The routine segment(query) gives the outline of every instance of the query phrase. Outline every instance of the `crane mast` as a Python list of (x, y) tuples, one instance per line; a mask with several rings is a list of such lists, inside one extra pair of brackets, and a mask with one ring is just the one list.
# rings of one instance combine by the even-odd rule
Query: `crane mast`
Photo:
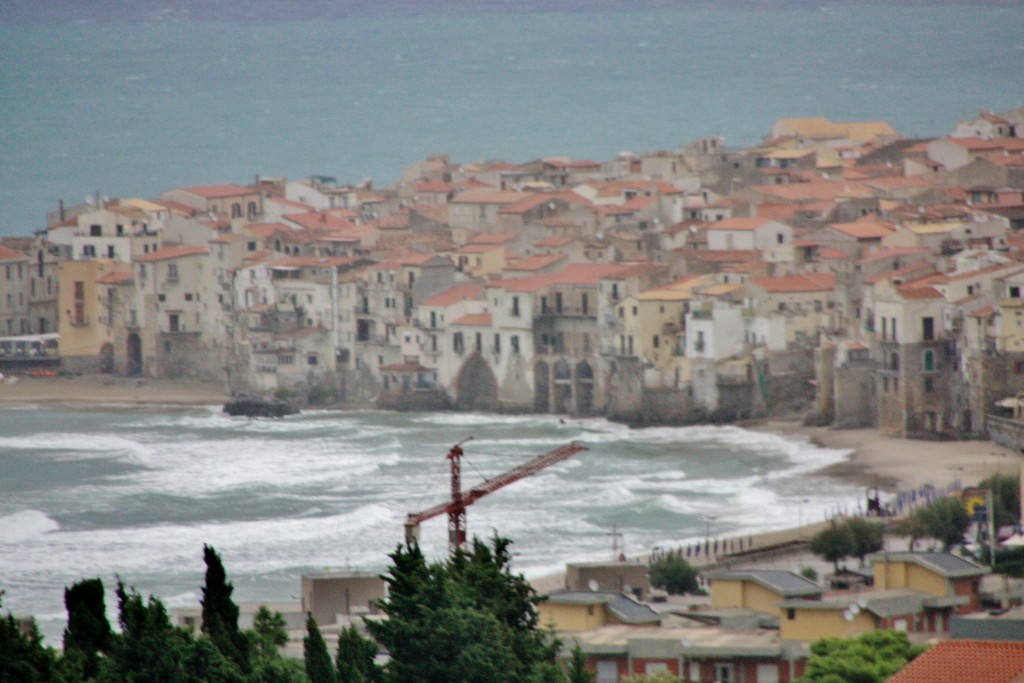
[(408, 514), (405, 524), (405, 541), (410, 544), (419, 541), (419, 526), (421, 522), (444, 513), (448, 514), (448, 539), (450, 553), (464, 546), (466, 541), (466, 508), (480, 498), (488, 494), (567, 458), (574, 454), (589, 449), (575, 441), (538, 456), (523, 464), (489, 479), (467, 490), (462, 490), (461, 481), (461, 459), (464, 453), (461, 445), (473, 437), (469, 437), (452, 447), (446, 457), (450, 463), (451, 499), (422, 511)]

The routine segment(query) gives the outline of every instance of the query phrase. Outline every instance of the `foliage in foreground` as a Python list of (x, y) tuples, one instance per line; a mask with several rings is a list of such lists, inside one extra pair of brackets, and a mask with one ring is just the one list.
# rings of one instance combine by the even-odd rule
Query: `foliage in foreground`
[(911, 645), (906, 633), (889, 630), (872, 631), (853, 638), (824, 638), (811, 644), (811, 654), (804, 676), (794, 683), (882, 683), (902, 668), (926, 648)]
[[(303, 661), (284, 658), (279, 650), (289, 641), (283, 617), (262, 607), (255, 616), (253, 630), (238, 629), (238, 609), (220, 557), (212, 547), (204, 546), (206, 573), (202, 594), (203, 626), (200, 636), (172, 624), (165, 605), (154, 596), (144, 597), (118, 579), (116, 591), (120, 632), (114, 632), (107, 621), (102, 580), (89, 578), (70, 587), (64, 595), (69, 614), (63, 655), (45, 645), (34, 626), (23, 634), (12, 615), (0, 620), (0, 681), (31, 681), (35, 683), (357, 683), (425, 683), (470, 680), (479, 682), (566, 683), (566, 673), (556, 661), (559, 644), (538, 628), (537, 596), (522, 576), (510, 573), (510, 541), (495, 537), (490, 545), (475, 539), (470, 551), (460, 551), (444, 562), (429, 564), (416, 546), (397, 548), (387, 577), (391, 594), (382, 606), (390, 618), (367, 625), (379, 642), (387, 647), (392, 658), (385, 669), (374, 662), (379, 646), (351, 627), (341, 632), (336, 657), (333, 661), (316, 623), (308, 617)], [(582, 669), (582, 652), (569, 668), (575, 682), (592, 680)]]
[(390, 556), (393, 564), (385, 578), (388, 585), (388, 598), (380, 605), (389, 619), (366, 623), (370, 633), (392, 656), (386, 667), (387, 680), (397, 683), (436, 681), (470, 680), (479, 682), (526, 683), (564, 680), (556, 661), (557, 645), (551, 644), (539, 628), (535, 606), (539, 599), (522, 576), (511, 574), (509, 540), (495, 537), (489, 545), (475, 538), (469, 550), (456, 552), (450, 559), (439, 563), (428, 563), (417, 545), (398, 547)]

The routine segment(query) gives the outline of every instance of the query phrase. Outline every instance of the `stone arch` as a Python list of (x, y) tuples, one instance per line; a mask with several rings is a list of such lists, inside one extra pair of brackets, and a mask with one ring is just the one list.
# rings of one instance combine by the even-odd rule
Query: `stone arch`
[(132, 333), (128, 335), (126, 343), (126, 374), (129, 376), (140, 376), (143, 371), (142, 345), (140, 336), (136, 333)]
[(100, 352), (99, 367), (100, 372), (106, 374), (114, 371), (114, 344), (107, 342), (101, 346)]
[(576, 366), (575, 395), (576, 393), (576, 412), (580, 414), (590, 414), (593, 409), (594, 385), (594, 373), (592, 368), (589, 363), (585, 361), (581, 361)]
[(539, 360), (534, 367), (534, 410), (538, 413), (546, 413), (550, 412), (550, 369), (547, 363)]
[(573, 412), (573, 399), (572, 370), (568, 361), (564, 358), (559, 360), (554, 364), (553, 373), (554, 380), (553, 393), (553, 408), (552, 412), (558, 413)]
[(495, 411), (499, 408), (497, 380), (491, 368), (479, 353), (474, 353), (466, 361), (460, 371), (455, 383), (456, 394), (455, 407), (460, 410)]

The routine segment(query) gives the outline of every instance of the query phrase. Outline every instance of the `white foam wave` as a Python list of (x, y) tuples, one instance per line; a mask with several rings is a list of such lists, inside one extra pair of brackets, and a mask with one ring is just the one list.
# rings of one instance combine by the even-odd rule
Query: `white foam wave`
[(11, 544), (24, 542), (42, 535), (57, 531), (60, 527), (59, 523), (44, 513), (36, 510), (24, 510), (15, 513), (0, 517), (0, 544)]

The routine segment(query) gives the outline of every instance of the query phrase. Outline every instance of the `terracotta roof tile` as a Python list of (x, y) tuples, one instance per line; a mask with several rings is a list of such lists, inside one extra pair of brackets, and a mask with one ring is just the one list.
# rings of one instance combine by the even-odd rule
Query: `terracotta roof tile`
[(256, 190), (235, 184), (218, 184), (213, 185), (186, 187), (181, 189), (189, 193), (208, 199), (215, 199), (256, 193)]
[(18, 260), (27, 259), (28, 257), (25, 253), (0, 245), (0, 260)]
[(423, 301), (420, 305), (427, 306), (446, 307), (465, 300), (479, 300), (483, 291), (483, 286), (479, 284), (457, 284)]
[(194, 255), (204, 255), (208, 253), (207, 247), (203, 246), (168, 246), (146, 255), (140, 256), (135, 259), (136, 262), (145, 263), (179, 258)]
[(909, 663), (892, 677), (888, 679), (888, 683), (962, 683), (966, 681), (976, 681), (988, 683), (1016, 683), (1024, 678), (1024, 642), (987, 641), (975, 640), (946, 640), (935, 645)]
[(829, 291), (835, 289), (835, 278), (834, 274), (805, 273), (792, 275), (761, 278), (751, 278), (750, 282), (770, 293), (801, 292), (810, 292)]
[(483, 326), (486, 327), (492, 325), (492, 318), (490, 313), (476, 313), (474, 314), (468, 314), (450, 323), (454, 325)]

